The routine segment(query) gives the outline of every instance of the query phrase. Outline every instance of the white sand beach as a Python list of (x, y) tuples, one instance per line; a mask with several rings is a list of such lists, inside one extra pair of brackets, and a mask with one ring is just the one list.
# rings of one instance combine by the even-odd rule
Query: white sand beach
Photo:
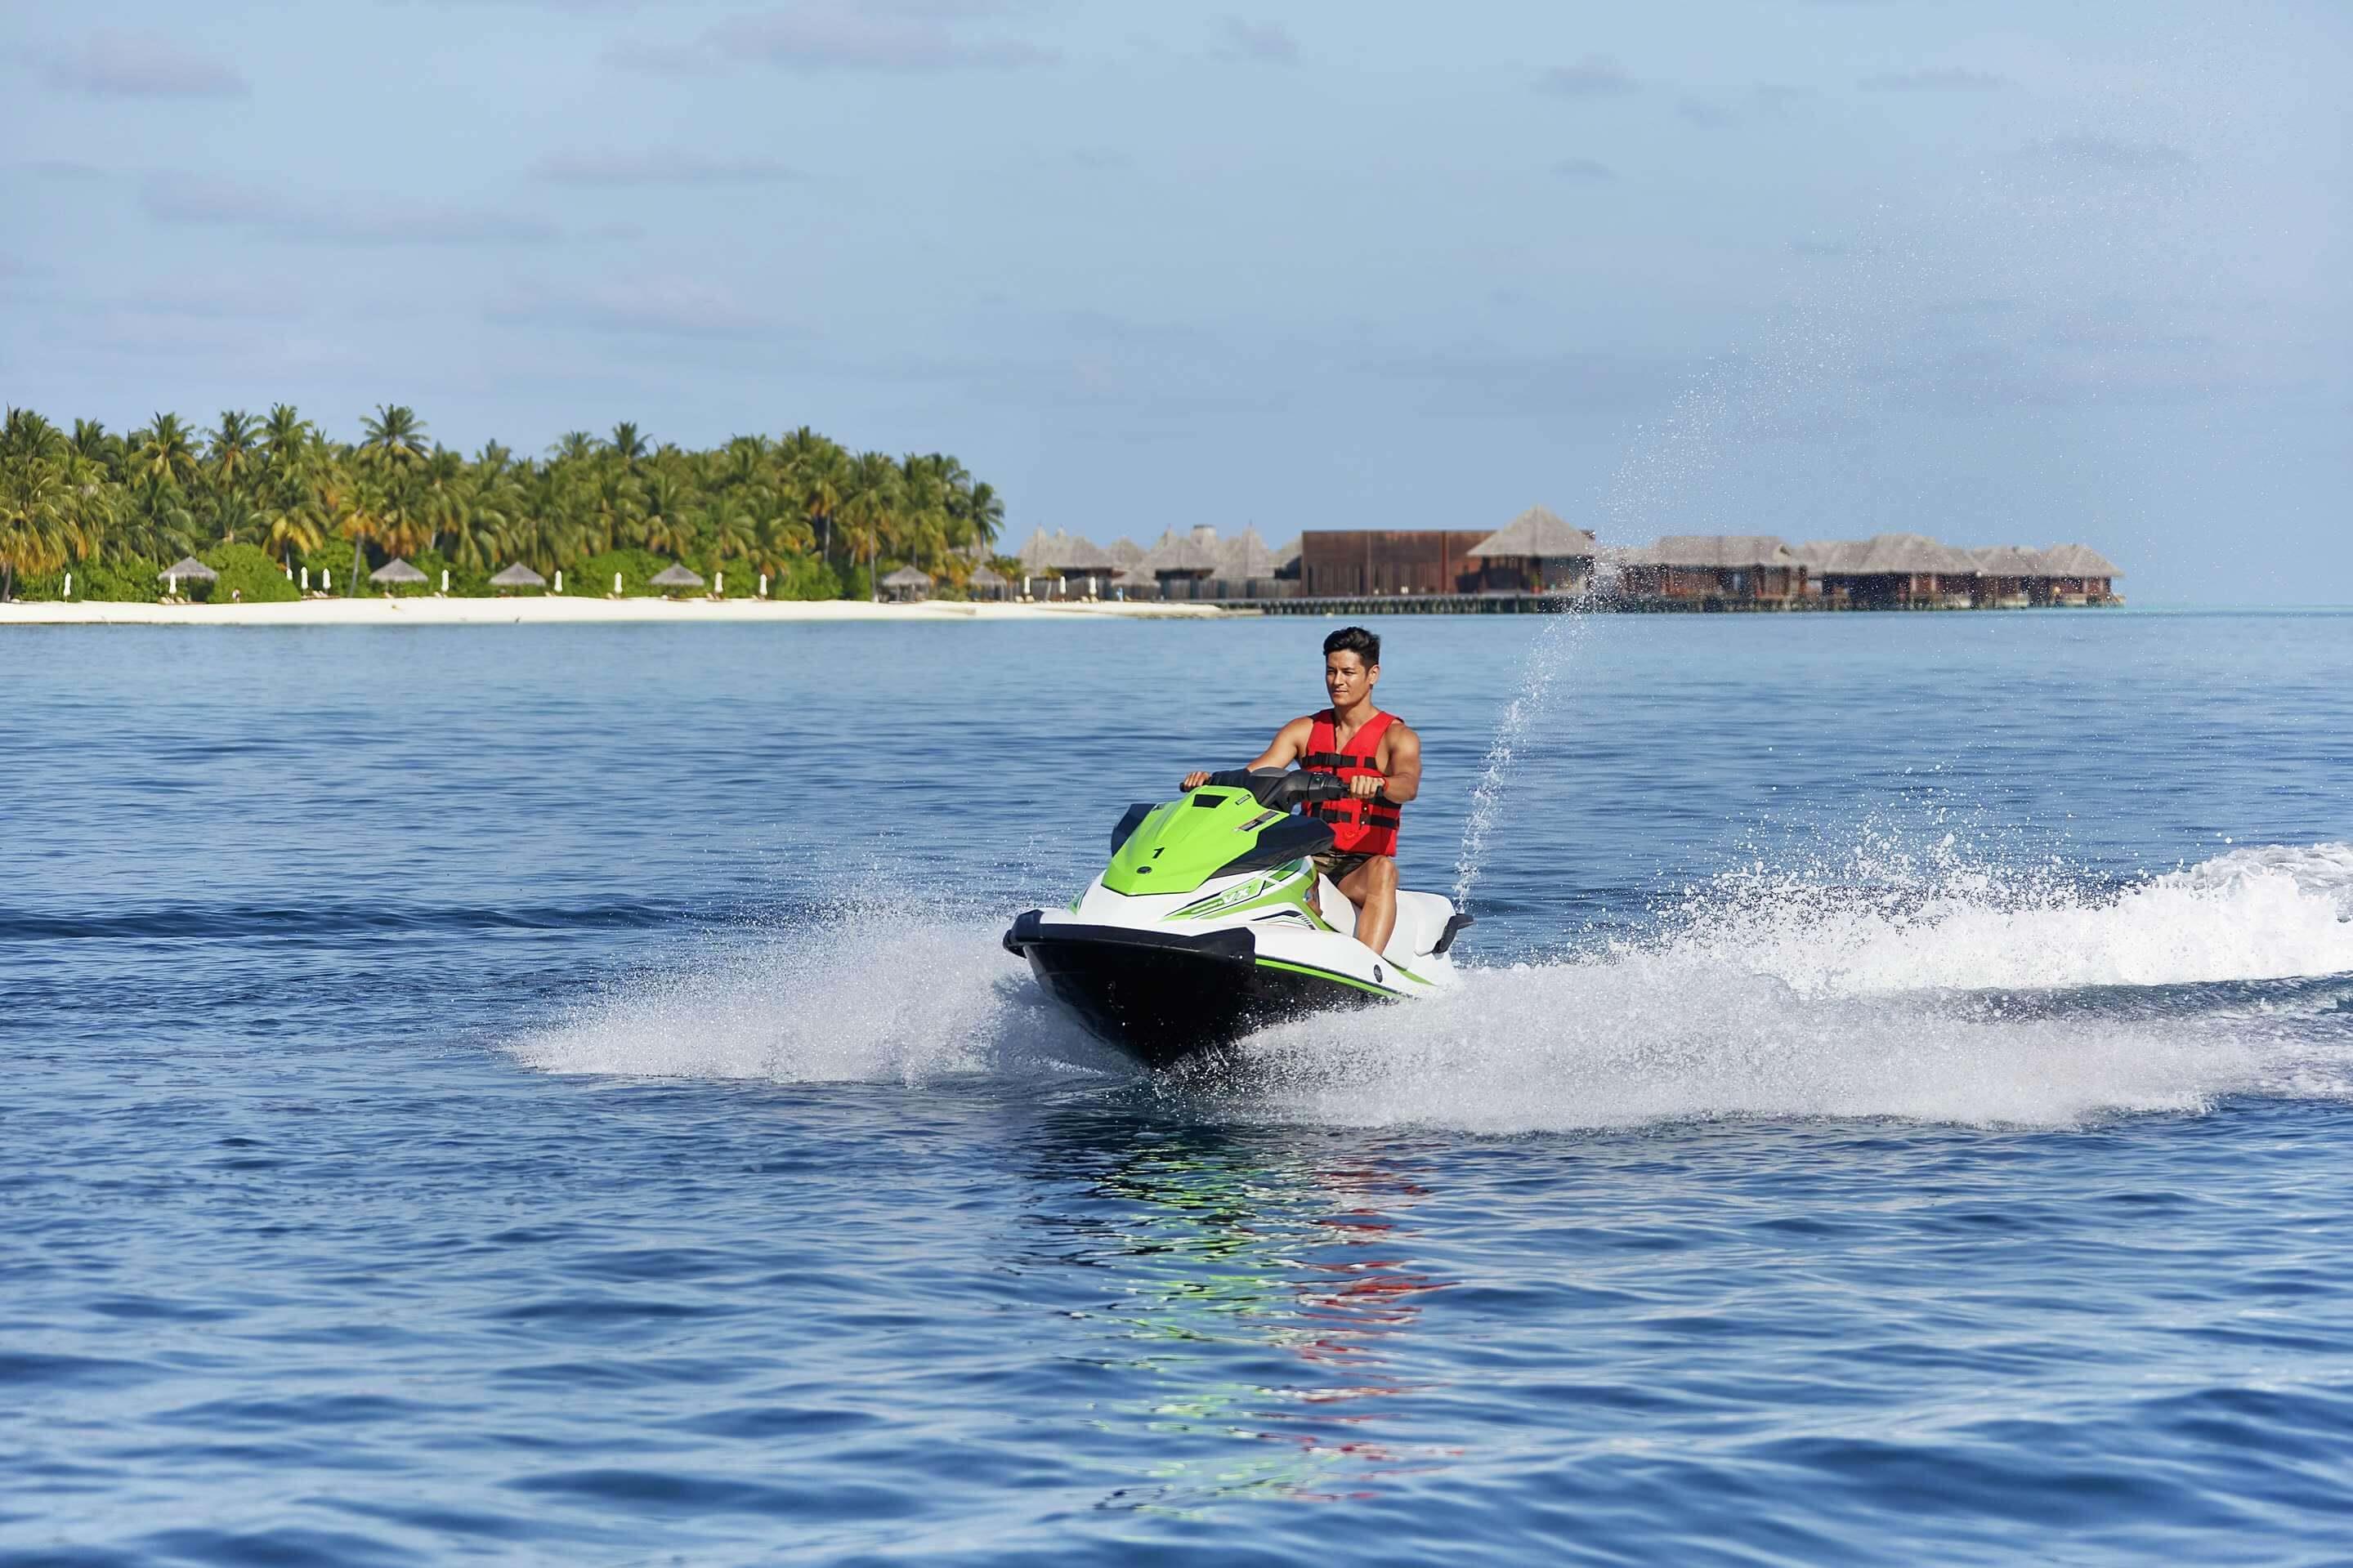
[(1210, 618), (1237, 614), (1209, 605), (1112, 602), (872, 604), (855, 601), (793, 601), (628, 598), (611, 599), (550, 595), (510, 598), (321, 598), (274, 604), (185, 604), (100, 602), (0, 604), (0, 626), (120, 625), (192, 626), (302, 626), (875, 621), (944, 623), (972, 621), (1072, 621), (1108, 618)]

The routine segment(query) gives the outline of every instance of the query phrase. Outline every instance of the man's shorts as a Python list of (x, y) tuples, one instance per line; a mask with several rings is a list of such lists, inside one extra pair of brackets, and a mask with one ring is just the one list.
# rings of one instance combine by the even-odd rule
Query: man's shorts
[(1336, 884), (1371, 859), (1377, 858), (1369, 854), (1328, 852), (1312, 857), (1320, 874), (1329, 878)]

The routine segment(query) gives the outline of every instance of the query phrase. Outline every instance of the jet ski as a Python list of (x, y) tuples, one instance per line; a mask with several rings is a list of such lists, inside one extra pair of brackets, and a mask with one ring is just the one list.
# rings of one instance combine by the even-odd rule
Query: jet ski
[(1006, 950), (1027, 960), (1039, 984), (1097, 1037), (1150, 1068), (1164, 1067), (1300, 1014), (1430, 995), (1454, 984), (1451, 949), (1471, 919), (1436, 894), (1399, 890), (1397, 928), (1378, 954), (1356, 939), (1356, 907), (1311, 860), (1334, 842), (1330, 824), (1291, 810), (1345, 796), (1346, 785), (1334, 774), (1271, 769), (1222, 771), (1178, 800), (1132, 805), (1111, 833), (1111, 862), (1066, 909), (1023, 911), (1003, 937)]

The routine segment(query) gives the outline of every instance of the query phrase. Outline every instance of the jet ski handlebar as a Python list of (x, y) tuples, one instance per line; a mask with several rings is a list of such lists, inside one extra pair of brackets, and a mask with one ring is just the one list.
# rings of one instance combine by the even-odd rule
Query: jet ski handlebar
[(1273, 809), (1287, 809), (1347, 798), (1349, 791), (1346, 783), (1335, 774), (1270, 768), (1259, 770), (1233, 769), (1212, 773), (1207, 781), (1209, 785), (1247, 790), (1261, 805)]

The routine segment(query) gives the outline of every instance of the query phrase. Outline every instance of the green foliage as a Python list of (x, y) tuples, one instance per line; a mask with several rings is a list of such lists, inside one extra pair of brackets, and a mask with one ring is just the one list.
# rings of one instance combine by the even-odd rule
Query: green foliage
[(18, 580), (17, 597), (32, 601), (57, 601), (64, 598), (65, 578), (69, 573), (72, 578), (72, 599), (77, 602), (152, 602), (162, 597), (161, 563), (135, 556), (111, 561), (89, 561)]
[(771, 584), (771, 597), (800, 601), (828, 600), (842, 597), (842, 585), (838, 573), (822, 562), (810, 557), (791, 562), (783, 581)]
[(217, 546), (200, 558), (221, 574), (211, 587), (208, 598), (214, 603), (229, 603), (234, 595), (244, 603), (290, 602), (301, 598), (297, 584), (287, 580), (280, 564), (257, 545), (243, 542)]
[(602, 597), (611, 595), (616, 574), (621, 577), (623, 596), (639, 596), (658, 594), (649, 581), (670, 563), (667, 559), (640, 548), (599, 552), (565, 569), (565, 593), (566, 596)]
[(765, 572), (775, 598), (870, 597), (866, 561), (910, 561), (944, 579), (956, 575), (968, 550), (996, 542), (1005, 508), (994, 490), (946, 454), (852, 453), (805, 426), (776, 437), (740, 435), (712, 451), (685, 451), (624, 422), (606, 440), (577, 431), (535, 459), (490, 442), (471, 459), (434, 441), (417, 410), (386, 403), (365, 418), (358, 442), (334, 440), (285, 404), (261, 416), (229, 409), (207, 425), (164, 412), (121, 437), (83, 419), (68, 433), (30, 410), (10, 409), (0, 421), (0, 593), (61, 594), (66, 571), (76, 573), (76, 597), (149, 598), (161, 593), (153, 564), (193, 553), (235, 565), (217, 593), (258, 600), (287, 596), (286, 562), (341, 595), (382, 594), (365, 576), (394, 556), (407, 559), (429, 577), (415, 593), (436, 593), (447, 567), (453, 595), (488, 595), (490, 575), (518, 560), (582, 595), (608, 594), (617, 569), (626, 593), (649, 592), (646, 578), (671, 560), (684, 561), (733, 598), (754, 595)]

